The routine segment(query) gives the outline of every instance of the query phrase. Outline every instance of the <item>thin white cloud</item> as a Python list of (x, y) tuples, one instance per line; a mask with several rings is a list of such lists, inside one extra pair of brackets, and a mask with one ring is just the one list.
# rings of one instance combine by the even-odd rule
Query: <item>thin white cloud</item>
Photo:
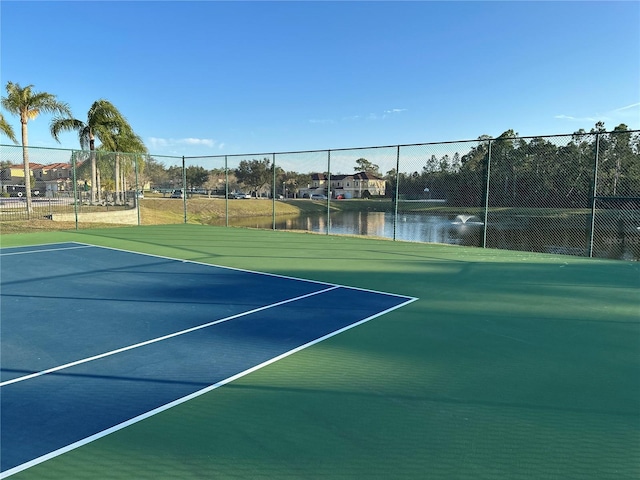
[(209, 147), (213, 147), (215, 143), (215, 141), (211, 139), (188, 138), (187, 138), (179, 140), (179, 143), (182, 143), (190, 145), (203, 145)]
[[(385, 110), (381, 113), (375, 112), (370, 113), (366, 115), (353, 115), (341, 117), (339, 121), (344, 122), (350, 122), (366, 120), (371, 121), (383, 120), (390, 117), (391, 115), (395, 115), (407, 111), (407, 109), (401, 108), (392, 108), (394, 109)], [(333, 124), (337, 122), (333, 119), (310, 119), (308, 123), (319, 124)]]
[(619, 108), (614, 110), (614, 112), (619, 112), (631, 109), (640, 107), (640, 102), (638, 103), (636, 103)]
[(595, 123), (600, 121), (616, 123), (624, 121), (632, 117), (637, 118), (637, 112), (632, 111), (639, 108), (640, 108), (640, 102), (628, 105), (610, 110), (603, 114), (597, 114), (597, 116), (590, 116), (578, 117), (562, 114), (553, 117), (560, 120), (566, 120), (574, 122), (584, 122), (586, 121)]
[(408, 110), (407, 109), (399, 108), (392, 108), (394, 109), (385, 110), (381, 113), (376, 112), (372, 112), (366, 115), (356, 115), (344, 117), (343, 116), (342, 121), (356, 121), (364, 119), (364, 120), (373, 121), (383, 120), (389, 118), (390, 116), (398, 114)]
[(560, 114), (562, 115), (558, 115), (554, 116), (554, 118), (563, 120), (576, 121), (585, 121), (596, 122), (600, 120), (600, 119), (593, 117), (576, 117), (568, 115)]
[(150, 137), (148, 140), (149, 145), (154, 148), (164, 147), (168, 146), (168, 143), (166, 139), (154, 137)]
[(148, 140), (148, 144), (153, 148), (160, 148), (173, 146), (178, 145), (183, 145), (204, 146), (209, 148), (213, 148), (216, 144), (215, 140), (211, 139), (193, 138), (193, 137), (177, 139), (170, 138), (166, 138), (150, 137)]
[(385, 110), (383, 114), (374, 113), (370, 113), (368, 117), (366, 117), (370, 120), (383, 120), (403, 112), (407, 110), (407, 109), (398, 108), (394, 108), (389, 110)]

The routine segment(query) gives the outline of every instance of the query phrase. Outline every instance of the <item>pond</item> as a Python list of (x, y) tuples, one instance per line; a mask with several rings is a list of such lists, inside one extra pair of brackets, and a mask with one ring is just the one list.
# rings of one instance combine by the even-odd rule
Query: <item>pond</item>
[[(408, 241), (482, 246), (483, 223), (478, 217), (465, 215), (455, 216), (411, 214), (398, 214), (398, 221), (394, 224), (394, 215), (390, 212), (332, 212), (330, 218), (329, 233), (341, 235), (359, 235), (380, 237), (393, 239), (395, 229), (395, 239)], [(277, 230), (300, 230), (321, 233), (327, 233), (327, 221), (326, 214), (316, 214), (291, 217), (276, 217), (275, 226)], [(228, 223), (232, 226), (238, 226), (269, 229), (273, 228), (273, 221), (271, 217), (252, 217), (250, 218), (231, 218)], [(223, 219), (219, 224), (225, 224)]]
[[(482, 247), (484, 240), (484, 222), (478, 216), (466, 215), (443, 215), (408, 213), (399, 213), (396, 223), (392, 212), (359, 211), (332, 212), (330, 216), (329, 233), (340, 235), (360, 235), (416, 242), (435, 243)], [(589, 242), (589, 228), (586, 217), (580, 216), (561, 218), (531, 217), (505, 217), (496, 215), (489, 218), (486, 236), (486, 247), (500, 249), (588, 256)], [(594, 257), (636, 260), (640, 259), (640, 232), (633, 223), (624, 234), (614, 224), (596, 230), (593, 253)], [(327, 214), (308, 215), (276, 217), (275, 226), (276, 230), (299, 230), (327, 234)], [(254, 228), (273, 229), (273, 220), (271, 216), (245, 218), (229, 218), (229, 225)], [(226, 225), (223, 218), (214, 224)]]

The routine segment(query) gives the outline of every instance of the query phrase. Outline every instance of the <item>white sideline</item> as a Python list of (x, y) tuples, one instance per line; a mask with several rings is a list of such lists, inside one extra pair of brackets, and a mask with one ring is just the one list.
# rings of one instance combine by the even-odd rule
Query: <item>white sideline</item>
[[(346, 289), (381, 294), (406, 299), (401, 303), (301, 345), (293, 349), (195, 392), (132, 418), (121, 423), (44, 455), (36, 458), (0, 473), (1, 480), (53, 458), (73, 450), (150, 417), (200, 396), (311, 346), (413, 302), (419, 298), (367, 289), (298, 278), (294, 277), (206, 263), (109, 247), (70, 241), (65, 243), (75, 244), (74, 246), (17, 252), (0, 253), (0, 256), (56, 251), (83, 248), (100, 248), (134, 254), (159, 258), (186, 263), (190, 263), (212, 267), (311, 283), (326, 287), (321, 290), (254, 309), (221, 319), (108, 352), (55, 367), (0, 383), (1, 387), (51, 373), (136, 348), (209, 327), (213, 325), (316, 295), (342, 288)], [(8, 249), (14, 247), (6, 247), (0, 250)], [(57, 245), (54, 243), (42, 245)]]
[(58, 371), (95, 360), (106, 357), (154, 343), (185, 334), (212, 326), (221, 323), (237, 318), (292, 302), (340, 288), (336, 286), (333, 286), (328, 288), (271, 304), (243, 312), (227, 317), (159, 337), (135, 344), (65, 364), (9, 380), (0, 383), (0, 387), (2, 387)]
[[(91, 248), (91, 245), (84, 245), (80, 244), (80, 245), (60, 248), (56, 248), (42, 249), (26, 251), (16, 252), (0, 253), (0, 256), (6, 256), (19, 255), (36, 253), (45, 252), (58, 251), (75, 249), (86, 248)], [(4, 247), (7, 248), (20, 248), (18, 247)], [(74, 243), (73, 241), (68, 243)]]
[(311, 346), (394, 310), (402, 307), (419, 299), (417, 298), (408, 298), (406, 302), (395, 306), (337, 330), (293, 349), (271, 359), (211, 385), (186, 396), (178, 399), (95, 434), (25, 463), (0, 473), (0, 479), (2, 479), (80, 447), (150, 417), (200, 396), (240, 378), (300, 351)]

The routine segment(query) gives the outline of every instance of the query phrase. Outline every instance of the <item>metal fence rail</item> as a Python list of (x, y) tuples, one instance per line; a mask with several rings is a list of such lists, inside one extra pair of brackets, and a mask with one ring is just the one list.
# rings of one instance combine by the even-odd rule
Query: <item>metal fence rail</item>
[[(35, 183), (43, 193), (29, 213), (17, 198), (2, 198), (2, 220), (23, 218), (54, 218), (63, 205), (53, 202), (62, 197), (71, 198), (67, 205), (78, 220), (86, 210), (105, 209), (137, 209), (137, 223), (143, 223), (138, 200), (143, 190), (146, 196), (182, 198), (182, 210), (179, 221), (276, 229), (297, 229), (329, 234), (363, 235), (410, 241), (445, 243), (492, 248), (635, 260), (640, 260), (640, 130), (530, 137), (505, 136), (475, 140), (345, 149), (196, 157), (158, 157), (102, 152), (96, 155), (100, 181), (94, 198), (87, 198), (90, 152), (29, 148), (31, 162), (42, 167), (57, 162), (68, 167), (68, 174), (50, 175), (52, 168), (32, 168)], [(3, 193), (7, 185), (7, 166), (22, 164), (22, 147), (1, 146)], [(235, 199), (247, 196), (262, 203), (259, 208), (240, 213)], [(194, 214), (204, 201), (218, 206), (218, 214)], [(283, 204), (305, 208), (295, 216), (283, 209)]]

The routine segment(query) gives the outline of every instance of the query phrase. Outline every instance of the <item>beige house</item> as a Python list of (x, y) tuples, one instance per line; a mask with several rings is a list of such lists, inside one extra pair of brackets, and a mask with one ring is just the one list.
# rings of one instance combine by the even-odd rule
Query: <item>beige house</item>
[(52, 196), (59, 192), (68, 191), (73, 189), (72, 176), (73, 176), (72, 165), (68, 163), (53, 163), (55, 164), (42, 165), (37, 168), (31, 168), (37, 185), (44, 187), (45, 195), (48, 196)]
[[(0, 170), (0, 180), (3, 185), (24, 185), (24, 169), (22, 164), (15, 164), (13, 165), (8, 165), (4, 167)], [(30, 163), (30, 169), (32, 173), (34, 168), (42, 167), (40, 164)]]
[(351, 175), (341, 175), (343, 174), (331, 175), (330, 181), (325, 174), (317, 173), (311, 174), (311, 182), (307, 188), (301, 188), (299, 193), (303, 197), (309, 197), (313, 194), (318, 194), (329, 195), (333, 198), (340, 196), (344, 198), (368, 198), (372, 196), (385, 196), (385, 180), (381, 178), (365, 172), (361, 172)]
[[(5, 195), (8, 194), (12, 196), (22, 196), (25, 188), (24, 169), (23, 164), (14, 164), (12, 165), (6, 165), (0, 169), (0, 193)], [(42, 165), (35, 163), (30, 163), (31, 174), (34, 168), (40, 167)], [(40, 188), (36, 185), (35, 185), (32, 178), (32, 191)]]
[[(32, 189), (39, 189), (41, 195), (47, 195), (51, 196), (58, 192), (72, 190), (72, 166), (68, 163), (56, 163), (47, 165), (43, 165), (38, 163), (30, 163), (30, 171), (33, 178), (32, 183)], [(0, 182), (2, 186), (2, 191), (6, 193), (9, 186), (25, 186), (24, 175), (24, 170), (22, 165), (10, 165), (0, 169)]]

